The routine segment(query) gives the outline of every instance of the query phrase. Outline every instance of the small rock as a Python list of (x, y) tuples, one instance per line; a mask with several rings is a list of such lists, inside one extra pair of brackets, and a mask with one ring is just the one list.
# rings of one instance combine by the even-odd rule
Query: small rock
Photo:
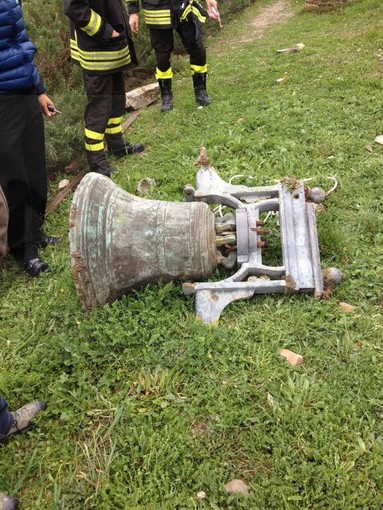
[(307, 188), (307, 198), (311, 201), (317, 204), (321, 203), (325, 201), (327, 196), (326, 192), (321, 188), (319, 187), (314, 187), (312, 188)]
[(73, 161), (75, 162), (73, 162), (66, 166), (64, 168), (65, 173), (69, 174), (73, 174), (77, 172), (78, 170), (78, 166), (77, 162)]
[(383, 135), (380, 135), (376, 136), (376, 137), (374, 141), (379, 144), (383, 145)]
[(242, 480), (238, 479), (235, 479), (225, 485), (225, 488), (227, 492), (231, 494), (236, 493), (242, 494), (246, 496), (250, 495), (249, 494), (249, 490), (246, 484)]
[(300, 355), (288, 349), (282, 349), (279, 354), (286, 359), (289, 363), (291, 365), (296, 366), (294, 365), (299, 365), (303, 363), (303, 356)]
[(58, 189), (60, 190), (64, 188), (69, 184), (69, 180), (68, 179), (64, 179), (60, 181), (58, 185)]
[(368, 145), (364, 148), (370, 153), (374, 152), (373, 151), (372, 147), (369, 145)]
[(206, 498), (206, 493), (203, 491), (199, 491), (197, 494), (197, 498), (199, 499), (203, 499)]
[(145, 107), (149, 105), (155, 101), (160, 95), (160, 90), (157, 82), (151, 84), (145, 85), (132, 90), (126, 93), (126, 102), (125, 106), (127, 110), (137, 110)]
[(339, 305), (342, 310), (347, 313), (350, 313), (354, 311), (355, 310), (355, 306), (349, 304), (345, 302), (339, 302)]
[(136, 188), (136, 192), (141, 195), (148, 195), (156, 184), (155, 180), (151, 178), (147, 177), (142, 179), (137, 183)]
[(277, 50), (277, 53), (282, 54), (290, 53), (295, 52), (301, 51), (306, 46), (302, 43), (297, 43), (294, 47)]
[(342, 272), (337, 268), (331, 267), (323, 270), (322, 272), (324, 283), (329, 283), (333, 285), (337, 285), (338, 284), (342, 281), (343, 277), (343, 276)]

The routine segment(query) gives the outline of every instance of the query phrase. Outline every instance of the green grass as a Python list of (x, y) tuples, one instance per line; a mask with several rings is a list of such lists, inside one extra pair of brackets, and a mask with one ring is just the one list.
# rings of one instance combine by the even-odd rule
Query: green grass
[[(14, 408), (31, 399), (46, 399), (48, 408), (29, 433), (13, 439), (0, 453), (0, 490), (19, 497), (27, 510), (90, 509), (166, 510), (175, 509), (335, 509), (379, 509), (383, 503), (383, 408), (382, 404), (383, 356), (382, 284), (383, 246), (381, 197), (383, 150), (373, 139), (382, 132), (381, 0), (352, 1), (340, 10), (318, 13), (303, 12), (303, 0), (290, 2), (294, 17), (267, 30), (261, 38), (244, 44), (239, 38), (249, 35), (250, 23), (269, 1), (261, 0), (208, 40), (209, 74), (208, 89), (215, 102), (204, 110), (196, 110), (186, 60), (177, 61), (174, 84), (175, 110), (163, 116), (156, 107), (144, 111), (130, 128), (127, 139), (145, 142), (146, 154), (116, 162), (115, 183), (133, 193), (138, 179), (151, 176), (157, 183), (151, 198), (183, 201), (183, 185), (196, 182), (194, 162), (200, 146), (206, 146), (211, 160), (224, 180), (239, 173), (257, 178), (244, 180), (248, 185), (269, 185), (283, 177), (314, 178), (314, 182), (329, 188), (328, 175), (338, 178), (339, 188), (325, 201), (326, 210), (317, 216), (322, 267), (336, 266), (344, 272), (344, 280), (326, 302), (306, 296), (266, 296), (233, 303), (225, 309), (216, 328), (196, 322), (193, 299), (184, 296), (179, 283), (151, 285), (86, 316), (80, 305), (72, 282), (67, 232), (70, 197), (48, 218), (47, 231), (65, 236), (65, 242), (44, 252), (53, 272), (35, 280), (27, 279), (9, 257), (1, 274), (0, 391)], [(248, 483), (251, 495), (247, 498), (225, 494), (224, 485), (235, 477)], [(303, 365), (291, 367), (277, 355), (280, 348), (289, 348), (305, 356)], [(299, 43), (306, 44), (303, 52), (279, 56), (275, 50)], [(355, 312), (347, 314), (338, 305), (341, 300), (355, 306)], [(198, 501), (196, 493), (205, 490), (206, 498)], [(275, 80), (287, 76), (281, 85)]]

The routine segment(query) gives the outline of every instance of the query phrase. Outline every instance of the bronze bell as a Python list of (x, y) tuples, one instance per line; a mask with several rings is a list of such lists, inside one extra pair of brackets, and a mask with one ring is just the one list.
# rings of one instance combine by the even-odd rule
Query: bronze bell
[(114, 301), (134, 288), (153, 282), (185, 279), (194, 281), (207, 279), (215, 270), (217, 263), (217, 254), (215, 242), (214, 216), (205, 202), (169, 202), (139, 198), (125, 191), (116, 185), (108, 178), (96, 173), (88, 173), (82, 180), (74, 195), (70, 210), (69, 231), (72, 272), (77, 292), (82, 303), (87, 310)]

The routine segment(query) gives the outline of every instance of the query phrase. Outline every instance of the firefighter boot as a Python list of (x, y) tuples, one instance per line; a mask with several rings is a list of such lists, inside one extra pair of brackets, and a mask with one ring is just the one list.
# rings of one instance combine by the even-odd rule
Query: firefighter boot
[(91, 172), (95, 172), (103, 175), (111, 178), (111, 175), (114, 170), (108, 163), (106, 159), (105, 152), (103, 151), (87, 151), (87, 158), (90, 169)]
[(208, 95), (206, 89), (206, 77), (207, 73), (194, 73), (192, 77), (193, 79), (193, 83), (195, 95), (196, 102), (203, 107), (208, 105), (213, 101)]
[(5, 494), (0, 492), (0, 510), (16, 510), (18, 507), (18, 501), (15, 499), (5, 495)]
[(172, 82), (171, 78), (167, 79), (158, 79), (158, 81), (160, 88), (162, 104), (160, 110), (162, 112), (167, 112), (173, 110), (173, 101), (172, 86)]
[(133, 144), (124, 140), (121, 132), (116, 134), (106, 134), (105, 138), (107, 143), (108, 153), (113, 156), (119, 158), (138, 153), (144, 151), (144, 145), (140, 142)]
[(6, 442), (10, 437), (14, 435), (25, 431), (30, 428), (32, 419), (40, 412), (47, 408), (47, 404), (42, 401), (35, 401), (27, 404), (17, 410), (9, 413), (13, 416), (12, 417), (13, 421), (10, 429), (4, 436), (0, 436), (0, 442)]

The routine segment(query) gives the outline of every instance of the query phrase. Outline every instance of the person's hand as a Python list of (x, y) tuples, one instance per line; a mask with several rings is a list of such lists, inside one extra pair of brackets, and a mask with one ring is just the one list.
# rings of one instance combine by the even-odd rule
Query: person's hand
[(209, 11), (213, 9), (218, 10), (218, 4), (216, 0), (206, 0), (207, 11)]
[[(139, 18), (138, 14), (134, 13), (129, 15), (129, 23), (132, 33), (138, 34), (139, 30)], [(212, 1), (216, 1), (214, 0), (209, 0)]]
[(57, 113), (55, 112), (49, 111), (48, 106), (53, 108), (54, 109), (55, 109), (54, 104), (50, 99), (45, 93), (43, 93), (38, 95), (38, 100), (43, 114), (47, 116), (48, 117), (53, 117), (57, 115)]
[(118, 32), (113, 29), (113, 31), (111, 37), (111, 38), (115, 38), (119, 36), (120, 35), (119, 32)]

